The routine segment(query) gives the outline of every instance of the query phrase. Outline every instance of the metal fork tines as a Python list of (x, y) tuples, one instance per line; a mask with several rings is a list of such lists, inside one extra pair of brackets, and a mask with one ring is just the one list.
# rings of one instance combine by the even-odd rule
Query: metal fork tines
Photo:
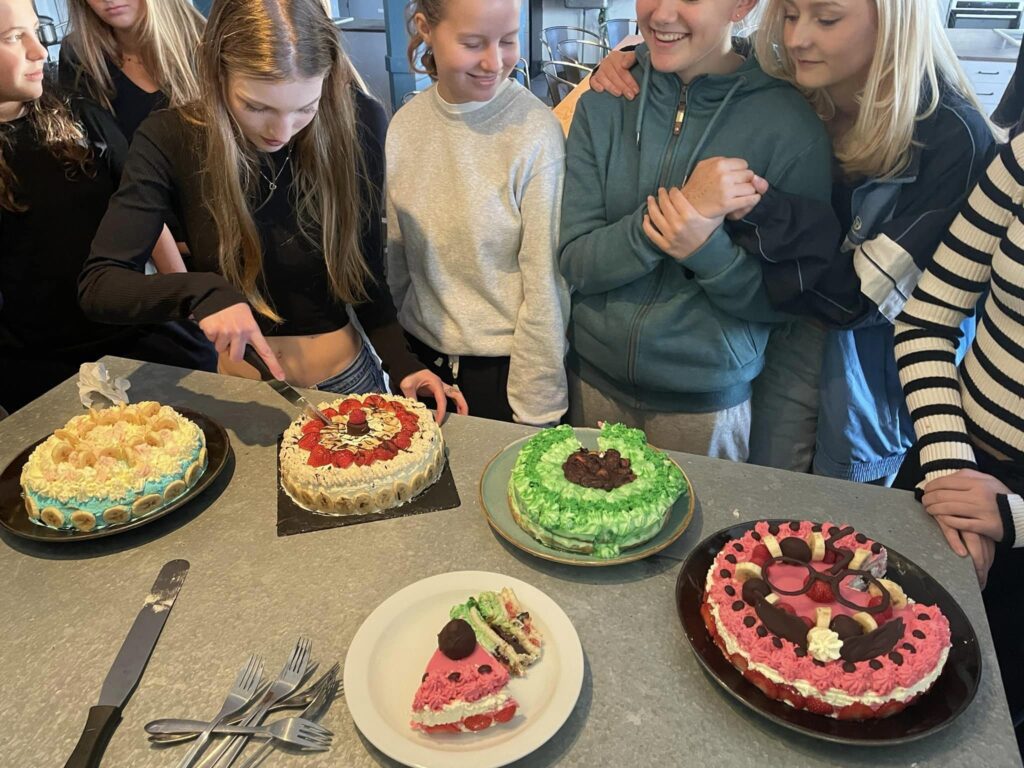
[(177, 768), (190, 768), (204, 749), (214, 729), (228, 717), (246, 708), (255, 696), (260, 686), (263, 670), (263, 660), (257, 655), (253, 654), (238, 675), (218, 714), (199, 735), (196, 742), (178, 764)]
[[(296, 690), (301, 682), (308, 664), (311, 647), (311, 641), (305, 638), (300, 638), (278, 677), (261, 698), (250, 715), (243, 722), (243, 726), (252, 726), (259, 725), (271, 706)], [(226, 768), (232, 764), (246, 744), (248, 736), (234, 736), (222, 746), (207, 755), (201, 764), (205, 768), (216, 765), (220, 768)]]
[[(312, 721), (299, 717), (292, 717), (279, 720), (267, 725), (255, 726), (229, 726), (221, 724), (212, 729), (216, 733), (230, 734), (267, 739), (275, 739), (305, 749), (321, 751), (329, 748), (333, 737), (332, 732)], [(172, 728), (188, 728), (201, 725), (203, 721), (183, 720), (167, 720), (166, 727)]]
[[(330, 669), (302, 690), (297, 691), (277, 702), (268, 709), (268, 714), (284, 709), (305, 709), (317, 697), (321, 690), (327, 683)], [(202, 727), (178, 732), (167, 730), (168, 717), (149, 721), (145, 726), (150, 742), (162, 746), (178, 743), (196, 738)], [(222, 720), (223, 725), (241, 725), (248, 715), (244, 711)], [(307, 668), (303, 683), (313, 676), (317, 668), (317, 663), (310, 663)], [(270, 686), (270, 682), (265, 682), (257, 691), (256, 697), (260, 698)], [(342, 695), (336, 691), (335, 697)]]
[[(340, 671), (340, 665), (336, 662), (322, 679), (326, 682), (317, 694), (299, 716), (310, 721), (319, 721), (325, 714), (343, 687), (343, 682), (336, 677)], [(255, 768), (260, 765), (273, 750), (274, 744), (268, 742), (260, 747), (240, 768)]]

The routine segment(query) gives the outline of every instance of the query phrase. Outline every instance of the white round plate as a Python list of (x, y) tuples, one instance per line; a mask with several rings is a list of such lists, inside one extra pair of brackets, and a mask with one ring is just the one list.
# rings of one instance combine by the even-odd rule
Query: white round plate
[[(581, 691), (584, 669), (583, 652), (576, 630), (562, 609), (543, 592), (520, 580), (496, 573), (466, 571), (441, 574), (424, 579), (398, 591), (375, 609), (357, 631), (347, 653), (344, 671), (345, 698), (355, 723), (366, 738), (389, 757), (416, 768), (497, 768), (527, 755), (548, 741), (569, 717)], [(511, 587), (543, 636), (543, 655), (523, 676), (510, 679), (509, 691), (520, 704), (513, 720), (476, 733), (428, 735), (409, 727), (411, 704), (426, 666), (436, 649), (436, 635), (448, 621), (450, 608), (485, 590), (497, 591), (504, 587)]]

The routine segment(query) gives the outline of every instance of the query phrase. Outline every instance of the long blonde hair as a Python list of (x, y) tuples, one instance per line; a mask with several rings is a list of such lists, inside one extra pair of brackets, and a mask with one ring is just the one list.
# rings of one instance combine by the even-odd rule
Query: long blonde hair
[(223, 276), (243, 292), (254, 309), (277, 322), (280, 318), (261, 293), (262, 247), (252, 212), (259, 194), (259, 160), (228, 111), (225, 92), (228, 74), (271, 81), (325, 77), (319, 108), (311, 123), (295, 137), (292, 152), (297, 218), (302, 235), (322, 249), (333, 294), (348, 304), (367, 299), (366, 281), (372, 279), (361, 250), (360, 237), (362, 226), (370, 226), (361, 199), (360, 179), (366, 176), (358, 139), (353, 84), (360, 82), (341, 46), (338, 33), (319, 0), (216, 0), (200, 48), (199, 58), (202, 98), (186, 113), (207, 128), (203, 184), (205, 201), (217, 225), (219, 262)]
[[(194, 8), (189, 0), (140, 0), (140, 14), (135, 32), (139, 43), (142, 60), (147, 71), (168, 99), (171, 106), (179, 106), (198, 99), (200, 92), (195, 63), (195, 51), (199, 43), (205, 23), (204, 17)], [(121, 62), (122, 55), (112, 28), (100, 20), (85, 0), (68, 0), (69, 32), (63, 44), (69, 46), (81, 61), (80, 79), (84, 76), (84, 86), (89, 95), (108, 110), (112, 110), (111, 101), (115, 93), (107, 61)]]
[[(894, 178), (906, 168), (912, 156), (915, 125), (935, 112), (941, 99), (940, 83), (958, 93), (984, 117), (985, 113), (959, 63), (945, 32), (938, 3), (931, 0), (873, 0), (877, 10), (878, 29), (874, 53), (864, 89), (860, 95), (858, 116), (849, 131), (833, 145), (834, 154), (846, 178)], [(769, 0), (755, 37), (756, 52), (762, 68), (769, 74), (797, 85), (793, 63), (784, 45), (785, 0)], [(825, 89), (801, 89), (825, 122), (835, 116), (835, 106)], [(996, 130), (989, 121), (990, 130), (996, 135)]]

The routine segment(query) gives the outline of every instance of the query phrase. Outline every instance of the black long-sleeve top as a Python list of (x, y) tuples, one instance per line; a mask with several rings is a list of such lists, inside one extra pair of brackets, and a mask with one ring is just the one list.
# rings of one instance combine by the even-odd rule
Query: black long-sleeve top
[[(123, 324), (148, 323), (193, 317), (197, 322), (246, 298), (219, 273), (217, 228), (203, 196), (204, 128), (186, 119), (178, 109), (155, 112), (136, 132), (121, 183), (100, 226), (80, 280), (79, 297), (86, 314), (97, 321)], [(287, 148), (263, 157), (259, 198), (254, 217), (263, 248), (262, 293), (284, 322), (277, 323), (256, 314), (262, 332), (269, 336), (320, 334), (343, 328), (349, 321), (345, 305), (332, 294), (318, 232), (308, 238), (299, 231), (294, 202), (292, 167)], [(380, 104), (356, 91), (359, 144), (367, 174), (361, 185), (366, 214), (360, 235), (362, 250), (374, 279), (366, 286), (370, 299), (355, 307), (356, 315), (395, 383), (421, 366), (407, 348), (385, 280), (381, 215), (386, 119)], [(191, 255), (188, 273), (144, 275), (144, 265), (169, 214), (181, 221)]]
[[(147, 92), (134, 83), (116, 64), (108, 59), (107, 64), (115, 94), (111, 100), (111, 114), (119, 129), (130, 144), (137, 129), (151, 112), (169, 106), (167, 96), (161, 91)], [(92, 79), (85, 71), (73, 48), (67, 44), (62, 46), (58, 69), (58, 82), (65, 91), (89, 98), (94, 97), (89, 88)]]

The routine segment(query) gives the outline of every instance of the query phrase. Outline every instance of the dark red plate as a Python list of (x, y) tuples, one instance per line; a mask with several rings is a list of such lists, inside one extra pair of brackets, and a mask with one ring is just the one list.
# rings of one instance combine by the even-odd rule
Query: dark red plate
[[(698, 660), (708, 673), (733, 697), (759, 714), (786, 728), (836, 743), (881, 746), (920, 739), (947, 726), (965, 710), (974, 698), (981, 679), (982, 661), (977, 637), (969, 620), (953, 597), (920, 567), (888, 546), (888, 574), (917, 602), (938, 605), (949, 620), (952, 646), (943, 672), (930, 690), (911, 706), (888, 718), (865, 721), (845, 721), (800, 710), (766, 696), (729, 662), (707, 632), (700, 610), (708, 571), (717, 555), (730, 540), (739, 538), (754, 527), (755, 521), (725, 528), (706, 538), (694, 548), (683, 565), (676, 582), (676, 606), (685, 634)], [(789, 520), (768, 520), (782, 525)]]

